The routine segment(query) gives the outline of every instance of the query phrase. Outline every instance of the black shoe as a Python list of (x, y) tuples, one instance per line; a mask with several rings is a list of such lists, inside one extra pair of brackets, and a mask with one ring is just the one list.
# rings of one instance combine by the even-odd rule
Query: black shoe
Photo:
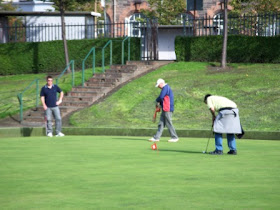
[(221, 150), (216, 150), (212, 152), (209, 152), (209, 154), (214, 155), (223, 155), (223, 151)]
[(231, 150), (226, 154), (233, 155), (237, 155), (237, 151), (235, 150)]

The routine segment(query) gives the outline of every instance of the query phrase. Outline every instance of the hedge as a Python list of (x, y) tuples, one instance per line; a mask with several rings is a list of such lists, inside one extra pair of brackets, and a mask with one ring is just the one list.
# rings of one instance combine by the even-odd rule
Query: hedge
[[(24, 74), (33, 73), (56, 72), (60, 72), (66, 67), (64, 53), (63, 41), (52, 41), (50, 42), (35, 42), (31, 43), (27, 42), (23, 43), (12, 43), (0, 44), (0, 75)], [(96, 47), (96, 66), (101, 66), (102, 47), (106, 44), (108, 40), (113, 40), (113, 64), (121, 64), (121, 42), (122, 38), (98, 38), (100, 39), (82, 40), (71, 40), (67, 41), (69, 56), (69, 60), (75, 60), (75, 69), (78, 70), (82, 68), (82, 61), (88, 53), (92, 47)], [(140, 60), (140, 38), (131, 38), (131, 60)], [(109, 53), (110, 47), (108, 46), (105, 51), (105, 65), (109, 65)], [(86, 68), (91, 68), (92, 64), (92, 56), (89, 57), (86, 63)], [(125, 61), (127, 58), (127, 41), (125, 41)]]
[[(272, 37), (247, 36), (237, 35), (232, 35), (228, 37), (227, 54), (227, 62), (230, 63), (280, 63), (280, 36)], [(192, 61), (215, 62), (220, 62), (221, 58), (223, 37), (221, 36), (193, 37), (177, 36), (175, 40), (175, 50), (177, 61)]]

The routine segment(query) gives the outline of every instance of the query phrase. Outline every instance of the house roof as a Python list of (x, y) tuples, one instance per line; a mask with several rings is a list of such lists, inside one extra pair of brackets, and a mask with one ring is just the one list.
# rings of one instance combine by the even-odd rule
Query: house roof
[[(9, 11), (0, 11), (0, 17), (7, 16), (60, 16), (60, 12), (27, 12)], [(72, 12), (66, 11), (65, 14), (65, 16), (91, 16), (100, 17), (101, 15), (100, 13), (92, 12)]]

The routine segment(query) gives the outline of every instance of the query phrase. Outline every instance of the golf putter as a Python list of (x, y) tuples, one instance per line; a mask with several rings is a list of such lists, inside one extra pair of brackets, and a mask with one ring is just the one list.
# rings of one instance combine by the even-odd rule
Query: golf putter
[(212, 133), (213, 129), (213, 125), (211, 128), (211, 131), (208, 139), (207, 144), (205, 151), (203, 151), (203, 153), (207, 153), (209, 143)]

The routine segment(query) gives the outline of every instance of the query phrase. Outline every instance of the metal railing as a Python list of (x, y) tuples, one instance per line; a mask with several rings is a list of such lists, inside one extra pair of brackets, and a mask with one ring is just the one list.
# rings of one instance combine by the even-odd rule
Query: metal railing
[[(142, 37), (141, 28), (146, 27), (147, 23), (147, 20), (139, 22), (141, 21), (115, 23), (106, 23), (106, 24), (98, 22), (97, 24), (66, 24), (66, 40), (93, 39), (103, 37), (111, 38), (126, 37), (126, 36), (133, 37)], [(27, 24), (19, 20), (11, 24), (3, 23), (0, 27), (0, 43), (17, 42), (39, 42), (59, 40), (62, 40), (61, 31), (61, 24)], [(275, 36), (280, 34), (280, 16), (279, 12), (274, 14), (268, 14), (233, 16), (229, 15), (228, 20), (228, 30), (229, 34), (239, 34), (251, 36)], [(194, 19), (186, 14), (181, 14), (180, 18), (174, 19), (173, 25), (179, 25), (183, 28), (182, 35), (195, 36), (222, 35), (223, 30), (223, 15), (221, 14), (214, 17), (202, 17)]]
[[(17, 21), (12, 24), (4, 24), (0, 25), (0, 43), (19, 42), (42, 42), (49, 41), (62, 40), (61, 29), (61, 24), (31, 24), (27, 25), (23, 22)], [(86, 24), (69, 24), (65, 26), (66, 34), (66, 39), (69, 40), (91, 39), (102, 38), (100, 37), (113, 38), (124, 37), (128, 36), (133, 37), (140, 37), (140, 25), (133, 22), (128, 23), (110, 23)]]
[(35, 82), (36, 84), (36, 96), (35, 94), (36, 100), (35, 98), (36, 104), (35, 103), (37, 109), (38, 108), (39, 100), (39, 79), (34, 79), (22, 92), (17, 95), (17, 97), (19, 101), (20, 117), (20, 122), (24, 121), (23, 120), (23, 95)]
[(102, 72), (106, 71), (105, 70), (105, 50), (108, 45), (110, 45), (110, 65), (112, 65), (112, 40), (109, 40), (102, 49)]
[[(262, 15), (253, 15), (231, 16), (228, 17), (228, 34), (231, 35), (261, 36), (275, 36), (280, 35), (280, 14), (266, 14)], [(183, 34), (187, 36), (201, 36), (222, 35), (223, 33), (223, 15), (219, 15), (214, 17), (206, 17), (195, 19), (187, 19), (183, 14), (183, 19), (176, 24), (182, 25), (183, 29)]]
[(82, 65), (82, 86), (84, 86), (85, 78), (85, 63), (88, 58), (90, 55), (91, 53), (92, 55), (92, 74), (95, 74), (95, 47), (92, 47), (91, 49), (84, 59), (83, 58)]
[(74, 73), (75, 75), (74, 68), (74, 60), (71, 60), (69, 63), (62, 72), (56, 79), (56, 85), (60, 84), (59, 83), (59, 80), (65, 73), (69, 68), (71, 64), (72, 81), (72, 87), (76, 86), (75, 85), (75, 77)]
[(122, 40), (122, 65), (124, 65), (124, 46), (126, 39), (128, 43), (128, 53), (127, 51), (128, 55), (128, 61), (130, 61), (130, 37), (127, 36), (126, 38)]
[[(24, 107), (23, 98), (25, 92), (30, 89), (33, 84), (36, 84), (36, 88), (35, 86), (36, 91), (35, 98), (36, 96), (35, 103), (36, 108), (38, 108), (39, 102), (39, 79), (34, 79), (21, 93), (17, 94), (17, 96), (19, 103), (20, 118), (20, 122), (24, 121), (23, 120), (23, 111)], [(69, 70), (69, 68), (71, 64), (72, 80), (71, 84), (73, 88), (75, 84), (74, 75), (74, 60), (71, 60), (64, 70), (63, 71), (56, 79), (56, 83), (58, 86), (59, 80), (65, 73), (68, 68)]]

